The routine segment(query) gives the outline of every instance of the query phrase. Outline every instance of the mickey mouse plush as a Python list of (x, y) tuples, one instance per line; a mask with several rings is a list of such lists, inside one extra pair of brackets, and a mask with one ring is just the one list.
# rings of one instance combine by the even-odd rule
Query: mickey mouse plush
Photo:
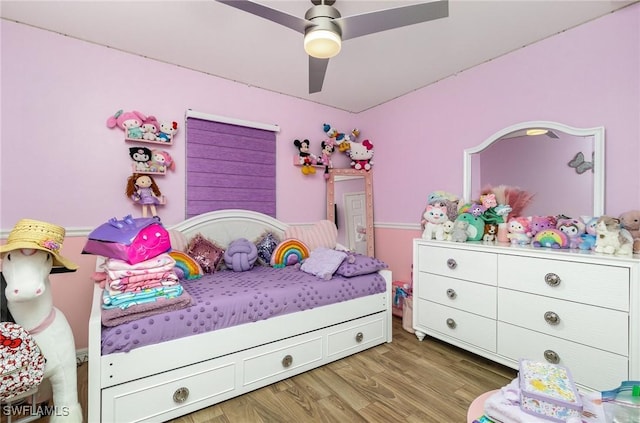
[(301, 170), (304, 175), (315, 174), (317, 170), (312, 166), (317, 163), (317, 157), (310, 152), (310, 143), (308, 139), (304, 139), (303, 141), (297, 140), (294, 140), (294, 145), (298, 148), (299, 152), (299, 163), (302, 167)]

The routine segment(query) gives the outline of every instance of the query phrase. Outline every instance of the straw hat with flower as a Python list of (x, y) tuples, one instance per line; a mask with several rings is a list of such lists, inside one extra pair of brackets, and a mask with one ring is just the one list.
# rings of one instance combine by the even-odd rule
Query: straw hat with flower
[(74, 270), (79, 267), (69, 260), (62, 256), (60, 251), (65, 237), (65, 230), (63, 227), (41, 221), (29, 219), (21, 219), (13, 228), (8, 237), (5, 245), (0, 246), (0, 253), (4, 253), (20, 249), (36, 249), (52, 253), (54, 266), (62, 266), (70, 270)]

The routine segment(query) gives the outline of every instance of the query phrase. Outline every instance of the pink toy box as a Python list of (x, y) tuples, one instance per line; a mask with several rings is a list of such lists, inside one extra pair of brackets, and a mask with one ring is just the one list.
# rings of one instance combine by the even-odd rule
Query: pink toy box
[(565, 422), (572, 417), (580, 418), (583, 410), (583, 406), (568, 369), (558, 365), (548, 363), (522, 359), (519, 365), (520, 407), (526, 413), (557, 422)]

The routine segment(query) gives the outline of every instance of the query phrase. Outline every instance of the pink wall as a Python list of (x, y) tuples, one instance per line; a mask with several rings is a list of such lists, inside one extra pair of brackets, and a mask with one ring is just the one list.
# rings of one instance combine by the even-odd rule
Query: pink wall
[[(606, 212), (613, 215), (629, 209), (640, 209), (640, 178), (629, 178), (629, 173), (640, 161), (640, 42), (637, 36), (640, 18), (640, 5), (635, 5), (474, 68), (357, 115), (116, 51), (7, 21), (0, 21), (2, 56), (0, 203), (0, 227), (5, 234), (19, 218), (28, 217), (52, 222), (84, 232), (110, 217), (139, 212), (122, 194), (130, 163), (121, 131), (106, 129), (105, 119), (119, 108), (135, 109), (181, 123), (186, 109), (253, 121), (278, 124), (282, 129), (277, 138), (277, 218), (290, 223), (312, 222), (325, 217), (323, 172), (304, 177), (292, 164), (293, 138), (311, 138), (313, 149), (319, 153), (323, 121), (341, 130), (357, 127), (376, 145), (374, 194), (377, 255), (392, 268), (396, 280), (408, 280), (411, 272), (411, 239), (420, 235), (419, 220), (428, 193), (440, 189), (462, 194), (462, 151), (479, 143), (502, 128), (525, 120), (551, 120), (579, 127), (604, 126), (606, 130)], [(84, 267), (77, 274), (55, 276), (56, 304), (70, 317), (79, 349), (85, 346), (92, 260), (79, 254), (84, 241), (82, 237), (65, 242), (64, 253)], [(170, 202), (159, 214), (168, 225), (181, 221), (184, 214), (184, 131), (180, 131), (171, 150), (179, 170), (163, 178), (161, 187)]]

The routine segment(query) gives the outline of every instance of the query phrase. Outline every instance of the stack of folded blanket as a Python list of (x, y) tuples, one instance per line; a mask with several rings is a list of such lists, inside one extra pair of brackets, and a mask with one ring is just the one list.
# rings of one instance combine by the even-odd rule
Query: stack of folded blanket
[(174, 270), (175, 261), (167, 252), (147, 260), (134, 264), (114, 258), (107, 259), (103, 265), (103, 272), (98, 273), (93, 277), (103, 286), (102, 323), (106, 326), (114, 326), (119, 324), (166, 311), (185, 307), (191, 304), (191, 297), (184, 290)]

